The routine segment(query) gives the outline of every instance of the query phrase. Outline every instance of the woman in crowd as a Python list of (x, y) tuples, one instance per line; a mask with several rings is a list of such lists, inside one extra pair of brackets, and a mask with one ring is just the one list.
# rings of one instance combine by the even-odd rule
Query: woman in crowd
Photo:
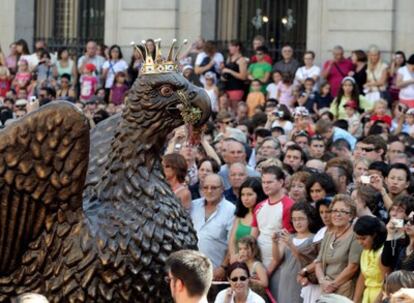
[(17, 71), (17, 65), (18, 61), (17, 60), (17, 56), (16, 43), (11, 43), (9, 47), (10, 52), (8, 56), (5, 59), (5, 64), (8, 69), (9, 69), (10, 73), (10, 74), (15, 75)]
[(251, 290), (249, 286), (250, 276), (249, 270), (246, 264), (242, 262), (233, 262), (227, 269), (227, 278), (230, 284), (230, 287), (221, 291), (218, 293), (214, 302), (217, 303), (233, 303), (237, 302), (246, 303), (265, 303), (265, 300), (256, 293)]
[(393, 101), (398, 101), (399, 99), (399, 93), (400, 89), (397, 87), (397, 83), (396, 83), (398, 71), (401, 67), (405, 66), (406, 62), (406, 57), (404, 52), (400, 51), (396, 51), (393, 55), (389, 70), (389, 92), (391, 97)]
[(102, 75), (105, 80), (105, 89), (108, 98), (109, 96), (109, 90), (114, 86), (115, 77), (118, 72), (126, 72), (128, 68), (128, 64), (126, 62), (123, 58), (122, 51), (118, 45), (112, 45), (109, 50), (109, 60), (105, 61), (102, 67), (103, 71), (103, 75)]
[(67, 48), (65, 47), (58, 50), (58, 59), (55, 66), (54, 67), (53, 74), (56, 79), (59, 80), (61, 79), (62, 75), (67, 74), (71, 76), (72, 81), (72, 85), (76, 85), (77, 73), (76, 65), (74, 62), (69, 56), (69, 52)]
[(247, 78), (247, 61), (243, 56), (241, 52), (242, 48), (241, 42), (236, 40), (232, 40), (228, 46), (229, 56), (227, 59), (225, 64), (223, 64), (221, 71), (221, 78), (224, 82), (225, 86), (225, 90), (227, 93), (231, 102), (231, 106), (234, 111), (237, 109), (237, 103), (243, 99), (245, 85), (244, 82)]
[(248, 177), (243, 183), (240, 188), (240, 192), (239, 197), (236, 204), (235, 219), (230, 233), (229, 242), (229, 247), (228, 249), (231, 260), (237, 260), (237, 247), (236, 245), (237, 241), (246, 236), (251, 235), (252, 229), (251, 225), (253, 221), (253, 211), (255, 207), (259, 202), (263, 201), (268, 197), (264, 194), (260, 179), (256, 177)]
[(308, 199), (314, 206), (317, 201), (323, 199), (327, 197), (331, 197), (335, 195), (336, 191), (335, 185), (333, 180), (328, 174), (324, 173), (314, 173), (306, 180), (306, 190)]
[(353, 164), (353, 182), (354, 184), (358, 184), (361, 180), (361, 176), (366, 175), (368, 174), (368, 170), (369, 166), (371, 163), (371, 161), (365, 158), (357, 158), (359, 159), (354, 159)]
[(205, 178), (208, 174), (214, 173), (218, 173), (220, 169), (220, 167), (214, 159), (208, 157), (200, 161), (197, 167), (198, 173), (198, 180), (195, 184), (190, 186), (189, 188), (191, 193), (192, 200), (194, 200), (202, 197), (202, 184)]
[(137, 47), (141, 52), (141, 53), (136, 49), (134, 48), (128, 68), (127, 73), (128, 71), (128, 81), (131, 87), (135, 81), (138, 76), (143, 63), (144, 63), (144, 58), (140, 54), (145, 55), (145, 50), (142, 45), (137, 45)]
[(307, 179), (311, 176), (311, 174), (307, 172), (303, 171), (300, 171), (293, 174), (290, 179), (289, 190), (288, 195), (293, 201), (298, 202), (306, 202), (307, 199), (306, 184)]
[(350, 76), (354, 78), (356, 83), (358, 87), (359, 92), (363, 93), (363, 86), (366, 82), (367, 76), (366, 72), (367, 70), (367, 57), (366, 53), (362, 50), (356, 50), (352, 52), (351, 59), (355, 67), (355, 70), (348, 73), (348, 76)]
[(162, 164), (165, 177), (175, 195), (179, 198), (182, 204), (185, 209), (189, 210), (191, 206), (191, 194), (186, 184), (187, 167), (187, 163), (184, 157), (177, 153), (171, 153), (173, 154), (168, 154), (163, 157)]
[(407, 61), (405, 66), (404, 66), (398, 70), (397, 78), (396, 83), (397, 86), (400, 90), (399, 95), (399, 99), (400, 103), (407, 105), (410, 109), (414, 107), (414, 54), (412, 54)]
[(300, 295), (302, 286), (298, 282), (295, 273), (299, 272), (301, 268), (300, 253), (312, 245), (313, 237), (312, 231), (315, 227), (313, 221), (315, 217), (314, 208), (304, 201), (293, 205), (291, 209), (291, 219), (295, 232), (292, 236), (286, 230), (282, 230), (279, 234), (275, 235), (272, 249), (274, 262), (279, 265), (278, 269), (279, 281), (277, 288), (277, 297), (275, 298), (277, 302), (302, 302), (302, 299)]
[(354, 294), (355, 284), (355, 278), (358, 272), (361, 252), (362, 248), (356, 239), (356, 237), (352, 230), (352, 223), (356, 213), (355, 207), (349, 195), (339, 194), (334, 197), (330, 207), (332, 223), (334, 227), (334, 231), (326, 235), (323, 240), (321, 246), (316, 262), (316, 274), (323, 293), (336, 293), (352, 299)]
[(354, 78), (347, 76), (342, 80), (340, 89), (337, 96), (331, 104), (330, 109), (336, 119), (346, 119), (347, 117), (344, 105), (351, 100), (355, 101), (357, 106), (357, 110), (361, 110), (368, 111), (372, 110), (374, 104), (369, 102), (364, 96), (360, 95), (357, 85)]
[(388, 234), (387, 233), (387, 238), (384, 244), (384, 248), (381, 259), (382, 265), (386, 267), (391, 271), (395, 270), (400, 267), (401, 260), (399, 258), (401, 255), (403, 250), (408, 246), (409, 242), (408, 238), (406, 236), (404, 228), (404, 222), (406, 222), (410, 215), (414, 210), (414, 197), (406, 195), (401, 195), (395, 199), (389, 211), (389, 215), (390, 219), (386, 226)]
[(371, 216), (361, 216), (356, 222), (353, 229), (356, 236), (357, 240), (363, 248), (360, 261), (360, 267), (361, 271), (358, 278), (353, 301), (357, 303), (372, 303), (379, 302), (382, 294), (381, 291), (383, 281), (385, 276), (386, 270), (381, 264), (380, 260), (384, 243), (387, 236), (387, 232), (385, 226), (378, 218)]
[(364, 91), (368, 99), (370, 94), (374, 94), (374, 98), (369, 100), (375, 101), (378, 100), (381, 96), (387, 93), (388, 79), (388, 65), (381, 60), (381, 54), (379, 48), (376, 46), (370, 46), (368, 52), (367, 78), (367, 81), (364, 85)]

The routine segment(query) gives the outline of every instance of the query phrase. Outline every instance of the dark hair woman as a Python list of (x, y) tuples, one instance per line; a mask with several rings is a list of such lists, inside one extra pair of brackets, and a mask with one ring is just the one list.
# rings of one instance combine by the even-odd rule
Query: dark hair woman
[(233, 262), (227, 269), (227, 278), (230, 284), (229, 288), (225, 289), (218, 293), (214, 302), (216, 303), (235, 302), (246, 302), (265, 303), (264, 299), (250, 289), (249, 285), (249, 281), (250, 275), (249, 270), (247, 266), (244, 262)]
[(260, 178), (254, 177), (248, 177), (243, 183), (240, 188), (239, 198), (236, 203), (235, 219), (233, 225), (230, 235), (229, 242), (229, 254), (232, 261), (236, 259), (237, 248), (236, 244), (239, 239), (245, 236), (251, 235), (252, 230), (251, 226), (253, 219), (253, 211), (255, 207), (259, 202), (263, 201), (268, 197), (264, 194)]
[(355, 302), (368, 302), (374, 302), (381, 293), (381, 289), (385, 274), (384, 268), (380, 266), (380, 260), (384, 243), (387, 236), (387, 231), (384, 224), (377, 218), (372, 216), (361, 216), (356, 222), (353, 228), (357, 240), (363, 248), (360, 261), (360, 272), (356, 287), (355, 293), (353, 298)]
[(187, 167), (187, 163), (184, 157), (177, 153), (172, 153), (164, 156), (162, 160), (162, 164), (165, 177), (167, 181), (171, 187), (176, 196), (180, 199), (182, 204), (187, 210), (190, 209), (191, 203), (191, 194), (186, 184)]

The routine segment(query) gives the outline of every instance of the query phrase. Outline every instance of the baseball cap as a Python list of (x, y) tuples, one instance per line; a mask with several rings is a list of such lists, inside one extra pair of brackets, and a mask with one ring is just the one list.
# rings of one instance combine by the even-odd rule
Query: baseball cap
[(354, 109), (358, 108), (357, 107), (357, 103), (353, 100), (348, 100), (344, 105), (343, 107), (350, 107)]

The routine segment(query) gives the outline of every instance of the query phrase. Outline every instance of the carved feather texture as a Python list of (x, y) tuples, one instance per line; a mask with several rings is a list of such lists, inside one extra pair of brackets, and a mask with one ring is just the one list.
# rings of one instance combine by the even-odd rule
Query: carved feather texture
[[(161, 171), (160, 151), (168, 134), (183, 122), (179, 116), (165, 112), (165, 107), (178, 102), (175, 97), (163, 98), (158, 94), (158, 87), (164, 83), (168, 83), (177, 89), (193, 89), (189, 83), (179, 75), (172, 74), (140, 78), (135, 84), (129, 97), (130, 101), (122, 114), (118, 114), (100, 123), (90, 134), (90, 140), (85, 118), (70, 105), (64, 103), (47, 106), (0, 132), (0, 302), (6, 302), (13, 296), (30, 291), (42, 293), (52, 302), (170, 302), (169, 289), (164, 281), (166, 259), (171, 252), (186, 248), (196, 248), (197, 239), (189, 217), (167, 184)], [(210, 107), (208, 97), (200, 91), (206, 109)]]

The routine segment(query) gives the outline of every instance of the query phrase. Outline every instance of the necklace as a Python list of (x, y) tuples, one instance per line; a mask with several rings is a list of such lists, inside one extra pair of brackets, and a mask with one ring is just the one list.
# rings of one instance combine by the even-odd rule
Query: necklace
[(342, 232), (337, 236), (335, 232), (334, 235), (334, 240), (331, 242), (330, 247), (332, 249), (336, 248), (335, 247), (336, 241), (347, 232), (352, 225), (350, 223), (349, 226)]

